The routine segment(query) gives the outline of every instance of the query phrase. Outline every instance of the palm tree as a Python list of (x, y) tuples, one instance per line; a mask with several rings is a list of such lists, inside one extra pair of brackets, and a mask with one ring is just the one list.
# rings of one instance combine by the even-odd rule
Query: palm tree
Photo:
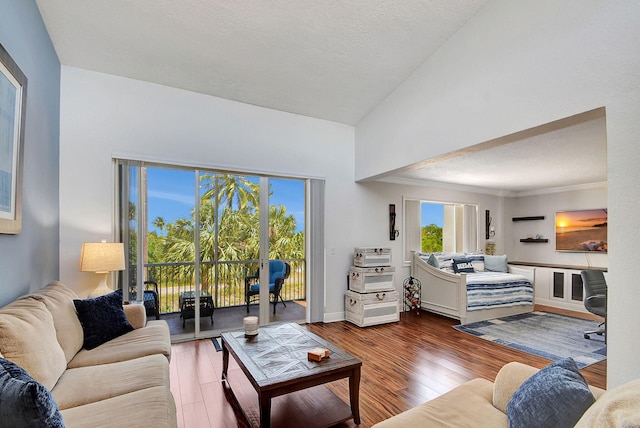
[(259, 184), (251, 181), (242, 176), (227, 174), (203, 174), (200, 178), (203, 188), (207, 189), (201, 199), (211, 199), (215, 200), (217, 206), (222, 206), (224, 203), (228, 208), (232, 208), (235, 200), (238, 209), (242, 209), (249, 206), (255, 207), (259, 206)]
[[(259, 203), (259, 185), (247, 180), (243, 176), (223, 175), (219, 176), (203, 175), (200, 181), (206, 189), (201, 198), (199, 231), (200, 235), (200, 259), (203, 263), (201, 273), (201, 290), (210, 291), (211, 285), (215, 283), (215, 272), (211, 268), (211, 262), (220, 261), (239, 261), (256, 260), (259, 255), (260, 242), (259, 223), (260, 216)], [(287, 215), (285, 206), (279, 205), (269, 207), (270, 224), (269, 235), (269, 259), (303, 258), (304, 254), (304, 232), (295, 233), (296, 223), (294, 215)], [(167, 262), (192, 262), (195, 258), (194, 231), (195, 209), (189, 219), (182, 218), (167, 224), (159, 217), (153, 224), (167, 232), (164, 238), (164, 257)], [(236, 287), (223, 287), (229, 293), (233, 291), (247, 274), (250, 267), (245, 264), (236, 264), (224, 263), (215, 265), (219, 278), (226, 278), (234, 283)], [(193, 278), (193, 265), (187, 264), (176, 273), (182, 279)]]

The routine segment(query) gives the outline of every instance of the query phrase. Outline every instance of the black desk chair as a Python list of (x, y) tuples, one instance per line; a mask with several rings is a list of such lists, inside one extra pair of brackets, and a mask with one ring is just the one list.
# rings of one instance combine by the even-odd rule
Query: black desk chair
[(588, 311), (596, 315), (603, 317), (604, 321), (599, 325), (597, 330), (584, 331), (584, 339), (590, 339), (590, 334), (605, 335), (606, 342), (606, 326), (607, 304), (607, 285), (602, 271), (598, 270), (581, 271), (581, 276), (585, 291), (584, 305)]

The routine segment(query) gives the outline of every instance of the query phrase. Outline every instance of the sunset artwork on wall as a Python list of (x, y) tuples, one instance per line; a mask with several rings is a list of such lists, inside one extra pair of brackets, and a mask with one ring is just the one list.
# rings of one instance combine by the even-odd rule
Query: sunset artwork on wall
[(567, 211), (556, 212), (556, 219), (555, 223), (556, 235), (556, 251), (589, 252), (607, 252), (607, 209), (595, 209), (591, 210)]

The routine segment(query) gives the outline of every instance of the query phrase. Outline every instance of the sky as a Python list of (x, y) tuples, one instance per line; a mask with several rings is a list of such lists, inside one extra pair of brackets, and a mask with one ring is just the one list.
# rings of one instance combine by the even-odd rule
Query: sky
[(421, 205), (421, 226), (423, 227), (427, 225), (434, 224), (439, 227), (443, 227), (444, 217), (444, 207), (442, 204), (432, 203), (427, 203), (423, 202)]
[[(170, 223), (179, 218), (191, 219), (191, 211), (195, 203), (194, 199), (196, 179), (193, 171), (188, 171), (148, 167), (147, 173), (149, 231), (156, 230), (151, 223), (158, 217), (163, 217), (166, 223)], [(270, 204), (283, 204), (286, 208), (287, 214), (293, 214), (296, 220), (297, 227), (296, 231), (304, 230), (304, 180), (278, 179), (270, 179), (272, 194)], [(253, 177), (257, 183), (259, 177)]]
[(586, 210), (574, 211), (556, 212), (556, 224), (559, 232), (562, 232), (564, 228), (566, 232), (574, 229), (587, 228), (608, 223), (607, 222), (607, 209), (598, 209), (594, 210)]

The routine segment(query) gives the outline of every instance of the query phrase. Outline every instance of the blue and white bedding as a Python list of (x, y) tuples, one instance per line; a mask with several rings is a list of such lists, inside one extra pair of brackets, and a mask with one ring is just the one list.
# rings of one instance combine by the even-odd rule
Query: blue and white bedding
[[(432, 259), (430, 254), (417, 252), (418, 257), (426, 263), (443, 271), (454, 274), (452, 266), (453, 260), (464, 257), (474, 265), (475, 273), (466, 273), (467, 301), (467, 311), (524, 305), (533, 305), (534, 299), (534, 291), (532, 283), (524, 276), (505, 272), (485, 271), (485, 264), (484, 255), (480, 254), (448, 253), (432, 253), (436, 260)], [(506, 263), (506, 256), (499, 256), (504, 258), (504, 270), (507, 270)]]
[(532, 305), (534, 300), (534, 291), (531, 282), (523, 276), (514, 274), (498, 272), (479, 272), (466, 274), (467, 298), (467, 309), (468, 311), (501, 307), (507, 307), (521, 305)]

